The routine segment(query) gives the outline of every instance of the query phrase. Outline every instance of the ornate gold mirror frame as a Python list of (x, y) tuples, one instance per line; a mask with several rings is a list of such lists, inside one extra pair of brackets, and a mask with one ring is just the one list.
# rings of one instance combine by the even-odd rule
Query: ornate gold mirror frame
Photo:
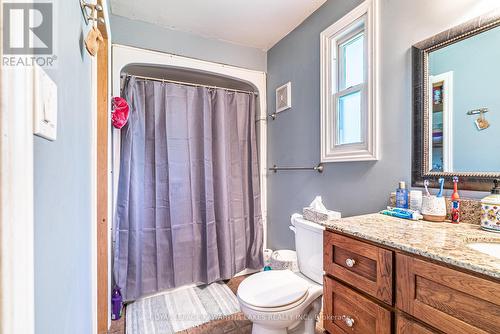
[(413, 80), (412, 84), (413, 104), (413, 153), (412, 176), (412, 185), (422, 187), (425, 179), (428, 179), (433, 187), (438, 185), (437, 180), (442, 177), (446, 179), (445, 187), (449, 188), (453, 187), (452, 176), (459, 176), (461, 189), (486, 191), (490, 189), (494, 178), (500, 178), (500, 164), (498, 172), (431, 172), (429, 166), (429, 106), (428, 102), (429, 96), (429, 77), (428, 73), (429, 67), (429, 53), (494, 28), (500, 26), (500, 10), (481, 16), (431, 37), (416, 44), (412, 48)]

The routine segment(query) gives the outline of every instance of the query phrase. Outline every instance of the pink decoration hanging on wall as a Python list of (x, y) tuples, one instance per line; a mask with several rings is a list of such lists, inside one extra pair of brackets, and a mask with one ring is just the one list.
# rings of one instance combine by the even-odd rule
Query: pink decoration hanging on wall
[(112, 123), (115, 128), (120, 129), (127, 123), (129, 114), (129, 106), (127, 102), (124, 98), (118, 97), (113, 97), (112, 100)]

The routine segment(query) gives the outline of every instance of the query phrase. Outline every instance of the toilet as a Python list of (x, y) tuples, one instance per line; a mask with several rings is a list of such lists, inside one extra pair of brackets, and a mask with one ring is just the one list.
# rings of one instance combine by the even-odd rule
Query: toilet
[(293, 272), (289, 270), (272, 270), (257, 273), (245, 279), (240, 285), (237, 292), (237, 296), (240, 304), (241, 310), (253, 324), (252, 334), (285, 334), (289, 333), (304, 334), (314, 334), (316, 318), (321, 309), (323, 290), (323, 233), (324, 227), (304, 219), (298, 214), (294, 214), (291, 219), (292, 226), (289, 227), (295, 234), (295, 241), (299, 272)]

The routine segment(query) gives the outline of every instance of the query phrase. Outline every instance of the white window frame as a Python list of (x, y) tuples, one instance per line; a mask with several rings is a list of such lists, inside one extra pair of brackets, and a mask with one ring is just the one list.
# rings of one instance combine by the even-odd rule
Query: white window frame
[[(321, 162), (363, 161), (370, 160), (378, 160), (380, 152), (378, 145), (378, 105), (377, 44), (378, 29), (377, 24), (377, 0), (367, 0), (326, 29), (320, 35), (321, 53)], [(341, 64), (339, 45), (364, 31), (365, 53), (364, 59), (365, 65), (364, 81), (360, 84), (340, 90)], [(337, 108), (339, 98), (357, 91), (361, 91), (361, 143), (337, 144), (338, 136), (337, 122), (338, 112)]]

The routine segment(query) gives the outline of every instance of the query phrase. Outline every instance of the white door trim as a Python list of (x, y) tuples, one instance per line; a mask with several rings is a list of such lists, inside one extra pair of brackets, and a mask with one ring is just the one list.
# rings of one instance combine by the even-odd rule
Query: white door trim
[(32, 68), (20, 67), (14, 68), (1, 68), (0, 157), (1, 172), (0, 177), (0, 293), (0, 333), (4, 334), (17, 333), (30, 334), (34, 333), (35, 322), (34, 309), (34, 258), (33, 173), (33, 92), (34, 80)]
[(91, 255), (91, 271), (90, 275), (91, 279), (91, 298), (92, 332), (93, 334), (97, 334), (97, 302), (98, 298), (97, 275), (97, 269), (98, 265), (97, 260), (98, 248), (97, 241), (97, 115), (98, 111), (97, 104), (97, 60), (95, 57), (91, 57), (91, 144), (90, 165), (91, 169), (90, 178), (91, 200), (91, 245), (90, 249)]
[(433, 98), (433, 84), (437, 82), (443, 82), (443, 141), (443, 172), (453, 172), (453, 103), (453, 71), (449, 71), (433, 76), (429, 76), (429, 109), (429, 133), (431, 137), (429, 140), (429, 166), (432, 171), (432, 158), (433, 148), (432, 138)]

